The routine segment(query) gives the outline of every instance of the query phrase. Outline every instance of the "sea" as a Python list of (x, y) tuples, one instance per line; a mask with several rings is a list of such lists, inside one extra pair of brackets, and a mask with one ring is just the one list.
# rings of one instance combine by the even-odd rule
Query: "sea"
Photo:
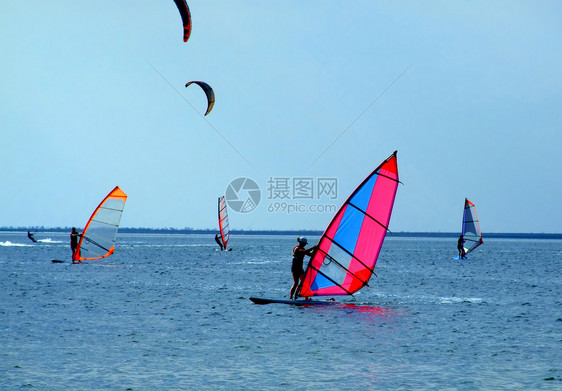
[[(115, 254), (103, 260), (70, 264), (69, 233), (39, 232), (35, 236), (39, 243), (32, 243), (23, 232), (0, 232), (0, 390), (459, 390), (562, 390), (562, 239), (489, 238), (465, 260), (456, 260), (456, 237), (386, 237), (370, 285), (351, 297), (335, 297), (337, 304), (325, 306), (256, 305), (249, 300), (250, 296), (287, 299), (292, 282), (290, 271), (291, 253), (296, 237), (284, 235), (231, 235), (229, 252), (219, 252), (213, 235), (119, 233)], [(52, 263), (51, 259), (61, 259), (65, 263)]]

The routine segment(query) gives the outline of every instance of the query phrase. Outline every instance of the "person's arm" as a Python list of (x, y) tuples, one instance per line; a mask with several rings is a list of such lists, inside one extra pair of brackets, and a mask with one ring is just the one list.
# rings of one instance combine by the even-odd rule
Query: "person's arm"
[(306, 255), (312, 256), (312, 255), (317, 248), (318, 246), (316, 245), (306, 250)]

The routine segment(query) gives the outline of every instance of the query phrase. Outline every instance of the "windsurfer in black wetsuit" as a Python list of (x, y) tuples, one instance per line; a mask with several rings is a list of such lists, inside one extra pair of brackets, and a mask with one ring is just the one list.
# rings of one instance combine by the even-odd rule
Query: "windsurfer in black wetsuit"
[(220, 247), (220, 248), (222, 252), (224, 248), (222, 242), (221, 243), (221, 238), (217, 233), (215, 236), (215, 240)]
[(75, 227), (73, 227), (70, 236), (70, 244), (72, 252), (72, 262), (75, 263), (75, 255), (76, 249), (78, 245), (78, 239), (81, 235), (77, 232)]
[(297, 298), (301, 288), (304, 277), (303, 263), (305, 255), (311, 256), (313, 251), (317, 248), (315, 246), (309, 249), (304, 249), (307, 243), (307, 239), (303, 237), (298, 237), (297, 240), (299, 244), (293, 248), (293, 254), (292, 265), (291, 270), (294, 283), (293, 284), (290, 291), (290, 299)]
[(464, 246), (465, 240), (462, 234), (461, 234), (458, 240), (457, 247), (457, 248), (459, 252), (459, 259), (465, 259), (465, 251)]

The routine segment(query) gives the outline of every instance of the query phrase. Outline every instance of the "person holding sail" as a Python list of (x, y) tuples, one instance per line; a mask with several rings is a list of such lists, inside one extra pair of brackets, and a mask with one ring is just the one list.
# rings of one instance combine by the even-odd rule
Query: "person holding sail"
[(76, 249), (78, 245), (78, 238), (82, 235), (77, 232), (75, 227), (72, 227), (72, 230), (70, 234), (70, 245), (72, 252), (72, 262), (75, 263), (75, 255)]
[(215, 236), (215, 240), (220, 247), (220, 250), (223, 251), (224, 249), (223, 245), (221, 241), (221, 236), (220, 238), (219, 234), (216, 234)]
[(465, 251), (464, 246), (465, 240), (462, 234), (461, 234), (458, 240), (457, 247), (457, 248), (459, 252), (459, 259), (465, 259)]
[(293, 254), (292, 265), (291, 269), (293, 280), (293, 284), (290, 291), (290, 300), (296, 299), (301, 287), (304, 280), (304, 275), (305, 275), (303, 267), (304, 259), (305, 255), (308, 256), (312, 256), (313, 252), (316, 248), (316, 245), (308, 249), (305, 249), (306, 244), (308, 243), (306, 237), (297, 237), (298, 244), (293, 249)]

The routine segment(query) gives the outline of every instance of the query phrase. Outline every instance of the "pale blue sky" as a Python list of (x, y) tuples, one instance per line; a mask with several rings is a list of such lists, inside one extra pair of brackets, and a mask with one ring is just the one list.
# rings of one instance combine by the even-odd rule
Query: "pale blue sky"
[[(129, 0), (64, 1), (8, 0), (0, 2), (0, 135), (1, 226), (84, 226), (92, 210), (116, 184), (129, 195), (121, 226), (137, 227), (216, 228), (216, 199), (236, 177), (252, 177), (263, 191), (259, 208), (247, 214), (229, 213), (232, 229), (324, 229), (334, 213), (268, 213), (268, 178), (338, 177), (338, 199), (298, 202), (304, 204), (340, 204), (379, 163), (397, 149), (401, 181), (389, 229), (396, 231), (459, 231), (465, 196), (475, 203), (483, 232), (561, 232), (562, 100), (562, 1), (336, 1), (316, 0), (271, 1), (189, 0), (193, 23), (191, 39), (184, 44), (180, 16), (172, 0), (147, 1)], [(214, 109), (204, 120), (186, 101), (204, 113), (204, 93), (195, 86), (183, 87), (190, 80), (204, 80), (213, 87), (217, 98)]]

